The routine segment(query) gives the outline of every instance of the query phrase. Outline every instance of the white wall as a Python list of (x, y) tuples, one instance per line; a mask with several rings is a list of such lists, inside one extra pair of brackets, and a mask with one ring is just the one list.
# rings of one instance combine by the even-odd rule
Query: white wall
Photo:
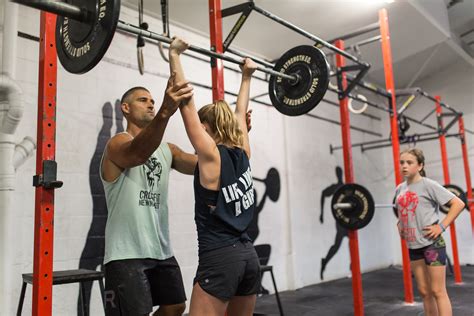
[[(278, 169), (281, 179), (281, 194), (277, 202), (267, 201), (259, 219), (261, 232), (255, 244), (271, 244), (272, 250), (269, 264), (273, 265), (279, 290), (294, 289), (320, 282), (319, 273), (321, 261), (334, 241), (335, 223), (330, 211), (330, 199), (326, 199), (324, 224), (319, 223), (321, 190), (336, 182), (335, 166), (343, 166), (342, 151), (330, 155), (329, 145), (341, 145), (340, 126), (307, 116), (285, 117), (271, 107), (253, 103), (253, 127), (251, 135), (253, 177), (264, 178), (271, 167)], [(148, 87), (159, 105), (162, 97), (168, 74), (168, 66), (159, 56), (157, 47), (147, 42), (145, 49), (146, 74), (140, 77), (136, 65), (136, 38), (118, 33), (104, 58), (91, 72), (80, 76), (69, 74), (58, 66), (57, 145), (58, 179), (64, 182), (64, 186), (56, 191), (54, 270), (76, 269), (90, 228), (93, 207), (89, 183), (89, 166), (103, 122), (102, 107), (109, 101), (112, 105), (130, 86), (141, 85)], [(10, 270), (14, 280), (9, 286), (9, 302), (15, 303), (1, 307), (1, 313), (7, 315), (14, 314), (21, 287), (21, 273), (32, 272), (34, 217), (34, 190), (30, 182), (35, 172), (35, 160), (31, 159), (17, 172), (16, 187), (13, 196), (16, 206), (11, 212), (16, 232), (9, 241), (15, 244), (11, 253), (1, 255), (15, 258)], [(181, 265), (188, 299), (191, 295), (192, 281), (197, 265), (197, 243), (193, 219), (192, 178), (173, 171), (170, 184), (170, 228), (175, 254)], [(395, 220), (391, 209), (381, 209), (376, 211), (373, 221), (359, 233), (361, 265), (363, 271), (385, 267), (397, 261), (399, 240), (396, 235)], [(390, 203), (394, 190), (393, 168), (390, 149), (362, 152), (354, 148), (353, 161), (356, 182), (365, 186), (372, 192), (376, 203)], [(22, 135), (36, 135), (38, 43), (18, 37), (17, 78), (25, 93), (26, 111), (18, 130), (18, 141)], [(78, 290), (78, 285), (61, 285), (54, 288), (54, 315), (71, 315), (75, 313)], [(350, 259), (346, 237), (340, 250), (328, 265), (325, 274), (325, 281), (348, 276)], [(178, 113), (171, 119), (164, 138), (187, 151), (193, 151)], [(189, 80), (210, 85), (211, 77), (209, 64), (183, 57), (184, 68)], [(34, 35), (38, 35), (39, 15), (37, 11), (20, 7), (20, 31)], [(365, 117), (351, 115), (352, 125), (382, 132), (386, 137), (388, 129), (385, 121), (379, 122)], [(173, 26), (173, 33), (184, 37), (192, 43), (202, 47), (209, 47), (208, 39)], [(312, 113), (339, 121), (338, 107), (322, 103)], [(225, 88), (237, 93), (240, 75), (227, 71), (225, 75)], [(211, 102), (211, 92), (195, 86), (195, 99), (198, 106)], [(102, 309), (97, 285), (93, 287), (91, 315), (101, 315)], [(254, 80), (251, 94), (256, 95), (268, 90), (267, 83)], [(352, 142), (358, 142), (377, 138), (357, 131), (352, 131)], [(137, 19), (134, 11), (124, 8), (120, 19), (136, 23)], [(24, 313), (31, 311), (31, 286), (25, 300)], [(146, 17), (151, 29), (161, 30), (161, 22)], [(262, 183), (256, 182), (257, 193), (261, 197), (265, 189)], [(269, 278), (265, 276), (263, 282), (265, 288), (272, 290)], [(328, 93), (327, 98), (337, 101), (335, 96)], [(453, 165), (453, 181), (458, 168)], [(111, 133), (115, 132), (116, 126), (112, 126)], [(229, 101), (234, 101), (232, 96), (227, 96)], [(470, 247), (463, 244), (463, 250)], [(377, 112), (382, 117), (386, 114)]]

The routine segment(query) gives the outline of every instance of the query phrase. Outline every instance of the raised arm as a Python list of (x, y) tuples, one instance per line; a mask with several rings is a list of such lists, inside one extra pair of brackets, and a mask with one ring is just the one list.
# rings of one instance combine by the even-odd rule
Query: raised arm
[(247, 58), (244, 61), (244, 65), (241, 65), (242, 75), (241, 83), (238, 95), (235, 111), (236, 118), (243, 133), (244, 141), (243, 148), (249, 158), (250, 158), (250, 148), (248, 134), (247, 122), (246, 120), (249, 103), (250, 85), (252, 74), (256, 70), (257, 66), (251, 59)]
[[(180, 110), (186, 130), (188, 136), (193, 146), (196, 151), (200, 161), (211, 160), (215, 159), (215, 158), (218, 153), (217, 147), (214, 141), (206, 132), (199, 119), (193, 98), (190, 98), (180, 105)], [(189, 45), (179, 38), (175, 38), (171, 44), (169, 50), (169, 56), (170, 72), (176, 74), (175, 82), (186, 82), (186, 81), (180, 59), (180, 55)]]
[[(192, 87), (186, 84), (178, 85), (174, 84), (174, 78), (172, 75), (169, 80), (163, 102), (158, 112), (149, 124), (133, 137), (125, 133), (118, 134), (111, 139), (106, 146), (104, 158), (102, 165), (104, 178), (108, 181), (114, 180), (125, 169), (137, 166), (145, 162), (161, 143), (163, 135), (170, 117), (175, 113), (179, 105), (184, 100), (188, 98), (192, 95)], [(133, 101), (146, 109), (145, 113), (153, 113), (154, 109), (154, 102), (149, 93), (144, 90)], [(125, 103), (121, 105), (124, 110), (129, 108), (130, 104)]]

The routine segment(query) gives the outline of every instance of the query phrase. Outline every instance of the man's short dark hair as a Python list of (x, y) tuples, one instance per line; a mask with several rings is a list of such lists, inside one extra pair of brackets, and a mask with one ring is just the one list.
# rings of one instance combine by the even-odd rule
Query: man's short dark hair
[(138, 90), (142, 90), (146, 91), (150, 93), (148, 89), (145, 88), (140, 86), (136, 86), (136, 87), (131, 88), (124, 93), (122, 97), (120, 102), (121, 104), (125, 103), (128, 97), (134, 92)]

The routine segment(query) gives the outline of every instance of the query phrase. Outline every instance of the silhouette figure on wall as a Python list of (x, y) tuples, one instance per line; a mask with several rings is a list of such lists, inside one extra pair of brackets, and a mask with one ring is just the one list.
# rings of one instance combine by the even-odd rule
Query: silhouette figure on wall
[[(98, 266), (102, 269), (105, 245), (105, 228), (107, 217), (107, 210), (104, 192), (99, 173), (100, 162), (107, 142), (111, 137), (111, 130), (113, 125), (114, 113), (114, 109), (111, 103), (108, 102), (103, 105), (102, 110), (103, 124), (98, 136), (95, 150), (90, 162), (89, 173), (89, 178), (92, 201), (92, 221), (87, 235), (86, 242), (81, 255), (78, 268), (83, 269), (96, 270)], [(116, 133), (124, 132), (123, 121), (123, 115), (120, 106), (120, 100), (115, 101), (115, 119)], [(86, 307), (85, 314), (89, 315), (89, 306), (91, 294), (92, 282), (84, 282), (85, 294), (84, 298)], [(77, 315), (81, 315), (82, 305), (80, 293), (78, 296)]]
[[(325, 258), (321, 258), (321, 264), (320, 277), (322, 281), (324, 279), (323, 275), (326, 267), (329, 262), (339, 249), (341, 245), (343, 238), (348, 236), (348, 230), (340, 225), (335, 220), (336, 226), (336, 234), (334, 244), (330, 248)], [(343, 185), (343, 171), (341, 167), (337, 166), (335, 169), (337, 179), (337, 183), (332, 184), (324, 189), (321, 194), (320, 209), (320, 215), (319, 219), (321, 223), (324, 223), (324, 209), (325, 199), (332, 196), (336, 191), (340, 187)]]
[[(267, 265), (269, 261), (271, 252), (271, 244), (265, 244), (255, 245), (255, 242), (260, 232), (258, 224), (258, 220), (260, 212), (262, 211), (265, 204), (267, 198), (274, 202), (275, 202), (279, 199), (280, 189), (280, 179), (278, 171), (274, 168), (270, 168), (265, 179), (262, 180), (257, 178), (254, 178), (255, 181), (262, 182), (265, 184), (265, 190), (260, 202), (258, 202), (254, 215), (247, 232), (249, 236), (254, 242), (254, 247), (259, 258), (261, 265)], [(260, 294), (269, 294), (269, 291), (262, 287), (261, 285)], [(255, 201), (258, 201), (258, 197), (255, 189), (254, 191)]]

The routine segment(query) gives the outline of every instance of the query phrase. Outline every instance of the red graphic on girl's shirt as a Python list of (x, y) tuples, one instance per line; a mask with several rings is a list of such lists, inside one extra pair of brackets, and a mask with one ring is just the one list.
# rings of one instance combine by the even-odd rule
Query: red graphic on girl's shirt
[[(408, 241), (416, 241), (416, 221), (414, 221), (416, 209), (418, 204), (418, 197), (416, 193), (411, 191), (407, 191), (397, 196), (397, 205), (401, 227), (401, 233), (402, 237)], [(413, 227), (409, 227), (409, 220), (411, 223)]]

